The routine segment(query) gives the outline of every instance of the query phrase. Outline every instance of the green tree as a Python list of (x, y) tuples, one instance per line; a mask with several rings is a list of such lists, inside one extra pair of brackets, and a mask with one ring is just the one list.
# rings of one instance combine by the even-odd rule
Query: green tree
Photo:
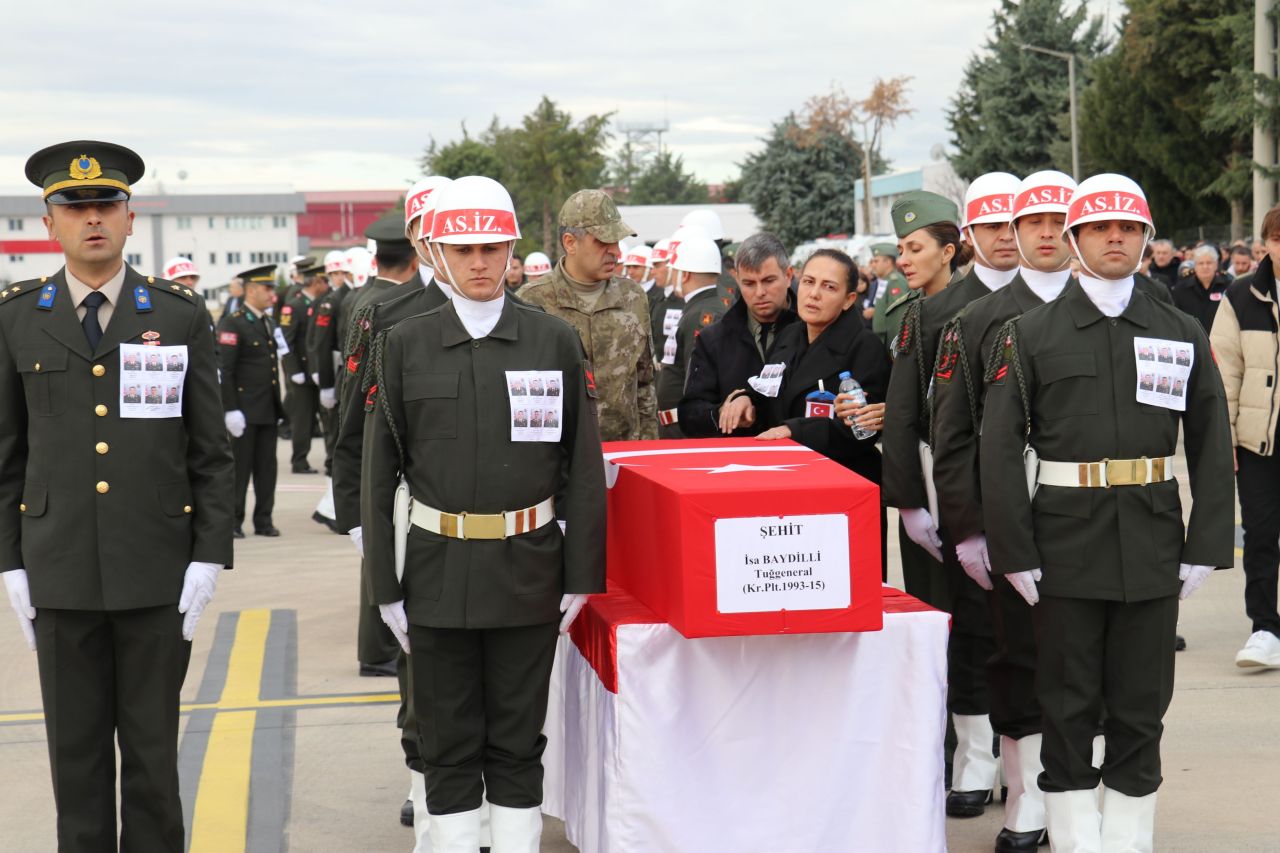
[[(1251, 189), (1250, 133), (1254, 116), (1252, 96), (1252, 0), (1130, 0), (1115, 49), (1094, 67), (1093, 81), (1081, 100), (1081, 155), (1092, 171), (1114, 171), (1129, 175), (1145, 188), (1159, 231), (1186, 239), (1201, 234), (1201, 226), (1232, 223), (1232, 232), (1243, 233), (1243, 211)], [(1206, 236), (1227, 236), (1209, 231)]]
[(682, 158), (664, 149), (635, 179), (631, 184), (627, 199), (629, 204), (676, 204), (707, 203), (708, 192), (706, 184), (698, 181), (694, 175), (685, 171)]
[(855, 188), (862, 164), (862, 150), (848, 137), (832, 129), (821, 130), (814, 134), (804, 133), (793, 112), (774, 125), (763, 150), (752, 154), (741, 166), (740, 197), (751, 206), (765, 228), (790, 245), (830, 233), (853, 232), (855, 225)]
[(462, 139), (440, 146), (432, 138), (421, 162), (424, 175), (439, 175), (453, 179), (469, 175), (482, 175), (501, 180), (503, 175), (503, 166), (493, 147), (492, 140), (484, 141), (470, 138), (464, 123), (462, 127)]
[(1087, 62), (1104, 48), (1100, 18), (1090, 18), (1084, 1), (1069, 9), (1065, 0), (1003, 0), (993, 14), (990, 34), (982, 50), (968, 61), (958, 90), (953, 97), (947, 115), (954, 153), (950, 159), (957, 173), (968, 180), (990, 171), (1008, 171), (1022, 176), (1048, 167), (1070, 172), (1069, 111), (1068, 75), (1065, 60), (1023, 49), (1026, 44), (1077, 55), (1077, 76), (1089, 77)]

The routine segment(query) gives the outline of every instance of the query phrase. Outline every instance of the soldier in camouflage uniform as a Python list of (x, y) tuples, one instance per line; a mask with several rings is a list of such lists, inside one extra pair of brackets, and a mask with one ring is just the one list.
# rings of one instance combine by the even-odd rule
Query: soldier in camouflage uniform
[(635, 233), (622, 219), (612, 199), (600, 190), (581, 190), (569, 198), (560, 211), (558, 221), (559, 239), (565, 254), (547, 277), (521, 287), (518, 298), (570, 323), (577, 330), (592, 366), (599, 397), (600, 438), (605, 441), (657, 439), (657, 409), (647, 297), (639, 285), (616, 274), (620, 254), (618, 241)]

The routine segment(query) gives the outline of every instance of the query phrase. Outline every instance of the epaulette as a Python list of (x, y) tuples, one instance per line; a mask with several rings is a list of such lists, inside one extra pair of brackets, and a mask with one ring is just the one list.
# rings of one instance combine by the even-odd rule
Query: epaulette
[(0, 291), (0, 305), (9, 302), (18, 301), (18, 297), (38, 293), (42, 290), (41, 286), (47, 282), (47, 276), (37, 280), (29, 280), (16, 283)]
[(984, 375), (984, 381), (991, 384), (1003, 384), (1008, 374), (1010, 367), (1017, 355), (1017, 328), (1016, 318), (1008, 321), (1000, 327), (993, 340), (992, 347), (987, 359), (987, 365)]
[(180, 284), (148, 275), (146, 282), (153, 291), (167, 293), (181, 298), (190, 303), (199, 302), (202, 298), (193, 290)]

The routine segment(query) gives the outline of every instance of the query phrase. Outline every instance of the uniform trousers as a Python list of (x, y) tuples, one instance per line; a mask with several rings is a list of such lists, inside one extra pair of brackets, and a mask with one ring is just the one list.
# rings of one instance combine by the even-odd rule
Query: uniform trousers
[(491, 804), (515, 808), (534, 808), (542, 803), (543, 766), (540, 761), (547, 742), (541, 731), (545, 721), (558, 626), (555, 622), (541, 625), (487, 629), (447, 629), (409, 625), (414, 710), (416, 714), (421, 758), (425, 767), (427, 807), (431, 814), (443, 815), (478, 809), (485, 794)]
[(993, 651), (986, 666), (991, 722), (996, 733), (1016, 740), (1042, 731), (1041, 714), (1035, 687), (1037, 651), (1033, 610), (1011, 584), (997, 576), (993, 579), (994, 589), (985, 593), (989, 608), (993, 637)]
[(248, 424), (240, 437), (231, 439), (235, 465), (235, 522), (237, 527), (242, 527), (246, 511), (246, 500), (249, 483), (252, 478), (255, 497), (253, 520), (255, 531), (271, 526), (278, 472), (276, 445), (278, 438), (278, 427), (274, 424)]
[(325, 453), (324, 464), (324, 474), (328, 477), (332, 477), (332, 467), (334, 451), (340, 427), (340, 406), (336, 405), (329, 409), (320, 408), (320, 420), (323, 432)]
[(950, 588), (943, 565), (928, 552), (911, 540), (900, 519), (899, 524), (899, 549), (903, 572), (903, 583), (907, 593), (936, 609), (950, 612), (951, 608), (950, 596)]
[[(117, 611), (84, 611), (40, 608), (35, 623), (38, 663), (57, 816), (58, 853), (178, 853), (184, 850), (184, 827), (177, 766), (180, 693), (192, 647), (181, 636), (183, 618), (176, 605)], [(120, 834), (117, 848), (116, 777), (116, 741), (120, 751)]]
[(298, 386), (290, 381), (287, 387), (292, 389), (286, 401), (286, 406), (289, 412), (292, 431), (291, 463), (294, 468), (308, 465), (308, 456), (312, 443), (312, 433), (319, 407), (318, 389), (311, 383)]
[(1261, 456), (1237, 447), (1237, 480), (1243, 532), (1243, 566), (1245, 574), (1245, 611), (1252, 623), (1252, 631), (1268, 631), (1280, 638), (1280, 614), (1277, 610), (1277, 587), (1280, 564), (1280, 456)]
[[(1043, 716), (1042, 772), (1038, 785), (1046, 792), (1094, 789), (1100, 781), (1108, 788), (1130, 797), (1141, 797), (1157, 791), (1161, 781), (1160, 742), (1163, 730), (1162, 719), (1173, 696), (1175, 635), (1179, 601), (1176, 595), (1132, 603), (1043, 596), (1033, 610), (1038, 642), (1037, 692)], [(1104, 711), (1105, 757), (1100, 771), (1092, 765), (1092, 743)]]
[(407, 767), (414, 772), (425, 773), (425, 767), (420, 756), (416, 714), (414, 710), (412, 670), (408, 656), (400, 650), (397, 657), (397, 677), (400, 694), (400, 703), (397, 714), (397, 725), (401, 732), (401, 743)]
[(947, 706), (950, 713), (958, 715), (987, 715), (990, 711), (986, 666), (994, 651), (994, 640), (986, 592), (967, 575), (957, 557), (954, 543), (946, 532), (941, 531), (943, 567), (948, 585), (951, 618), (951, 632), (948, 647), (948, 689)]

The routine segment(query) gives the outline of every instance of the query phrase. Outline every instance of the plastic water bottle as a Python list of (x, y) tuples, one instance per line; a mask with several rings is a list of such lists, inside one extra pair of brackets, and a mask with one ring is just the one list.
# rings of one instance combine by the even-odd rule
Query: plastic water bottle
[[(839, 387), (839, 393), (850, 395), (854, 403), (860, 407), (866, 405), (866, 395), (860, 384), (852, 377), (850, 372), (846, 371), (840, 373), (839, 377), (841, 381)], [(875, 431), (854, 423), (851, 426), (854, 437), (861, 440), (874, 437)]]

